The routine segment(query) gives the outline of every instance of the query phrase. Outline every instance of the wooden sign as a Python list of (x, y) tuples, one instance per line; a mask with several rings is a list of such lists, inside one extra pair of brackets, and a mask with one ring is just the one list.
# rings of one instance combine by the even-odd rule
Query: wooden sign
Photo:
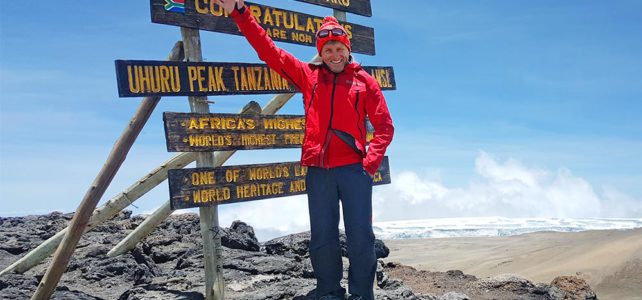
[[(229, 166), (212, 168), (173, 169), (169, 171), (168, 178), (169, 182), (171, 209), (178, 209), (248, 201), (297, 195), (306, 193), (305, 178), (307, 167), (301, 166), (299, 162)], [(391, 180), (388, 158), (384, 157), (382, 164), (374, 176), (373, 185), (390, 184)]]
[[(184, 0), (183, 6), (175, 0), (150, 0), (152, 22), (157, 23), (238, 35), (242, 35), (235, 23), (214, 0)], [(315, 16), (253, 3), (245, 2), (248, 9), (273, 40), (316, 47), (315, 40), (315, 33), (322, 23), (323, 17)], [(371, 55), (375, 55), (374, 34), (374, 29), (369, 27), (351, 23), (342, 22), (350, 40), (353, 52)], [(168, 5), (168, 1), (174, 3), (174, 5)]]
[[(167, 147), (169, 152), (193, 152), (231, 150), (292, 148), (301, 147), (305, 130), (305, 117), (300, 115), (266, 115), (244, 114), (206, 114), (165, 112), (163, 115)], [(372, 125), (368, 123), (366, 127), (371, 129), (366, 136), (368, 142), (372, 138), (373, 132)]]
[[(218, 95), (294, 93), (298, 91), (286, 80), (265, 64), (245, 63), (197, 62), (182, 62), (135, 60), (115, 60), (119, 97), (159, 96), (195, 96)], [(394, 90), (396, 86), (393, 67), (364, 66), (362, 68), (378, 80), (382, 90)]]
[(338, 10), (353, 13), (364, 16), (371, 17), (372, 15), (370, 0), (295, 0), (298, 1), (328, 7)]

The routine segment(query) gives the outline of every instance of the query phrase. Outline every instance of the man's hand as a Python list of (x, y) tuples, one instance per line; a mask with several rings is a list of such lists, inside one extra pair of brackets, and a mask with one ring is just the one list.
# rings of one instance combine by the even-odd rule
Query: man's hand
[(368, 175), (371, 179), (374, 179), (374, 174), (370, 174), (365, 168), (361, 168), (363, 169), (363, 173)]
[(240, 10), (244, 5), (244, 0), (216, 0), (217, 4), (223, 8), (226, 13), (230, 14), (234, 9), (236, 4)]

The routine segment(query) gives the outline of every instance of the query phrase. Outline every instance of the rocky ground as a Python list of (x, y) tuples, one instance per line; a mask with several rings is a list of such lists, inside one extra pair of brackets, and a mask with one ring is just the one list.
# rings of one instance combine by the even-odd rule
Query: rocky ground
[[(83, 236), (73, 258), (51, 299), (203, 299), (204, 282), (203, 255), (198, 215), (192, 214), (174, 215), (169, 218), (133, 250), (121, 256), (109, 258), (105, 254), (144, 219), (124, 211), (117, 217)], [(261, 244), (257, 240), (251, 227), (237, 220), (230, 227), (221, 229), (224, 264), (225, 291), (226, 299), (292, 299), (305, 300), (314, 298), (314, 277), (307, 251), (309, 233), (301, 233), (278, 238)], [(477, 278), (459, 271), (437, 272), (418, 271), (410, 267), (394, 263), (379, 263), (377, 274), (376, 299), (438, 299), (442, 300), (475, 299), (597, 299), (589, 286), (579, 277), (559, 277), (549, 284), (536, 284), (514, 275), (504, 275), (492, 278)], [(0, 270), (6, 267), (66, 226), (71, 219), (71, 214), (52, 213), (48, 215), (5, 218), (0, 218)], [(23, 274), (11, 274), (0, 277), (0, 299), (29, 299), (51, 260), (47, 260)], [(389, 250), (381, 241), (377, 241), (377, 257), (387, 257)], [(347, 251), (343, 242), (345, 255)]]

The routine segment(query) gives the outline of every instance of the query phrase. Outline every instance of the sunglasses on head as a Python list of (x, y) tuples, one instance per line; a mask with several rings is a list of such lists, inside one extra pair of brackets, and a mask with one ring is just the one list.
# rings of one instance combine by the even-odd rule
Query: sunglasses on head
[(338, 28), (334, 28), (330, 29), (325, 29), (321, 30), (317, 33), (317, 37), (319, 38), (323, 38), (328, 37), (331, 32), (333, 36), (342, 36), (346, 34), (342, 29)]

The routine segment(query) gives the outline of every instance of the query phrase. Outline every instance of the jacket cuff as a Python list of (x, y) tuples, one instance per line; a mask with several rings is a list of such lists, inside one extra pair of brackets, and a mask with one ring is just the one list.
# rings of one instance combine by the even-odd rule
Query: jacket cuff
[(378, 168), (378, 167), (374, 161), (369, 161), (365, 159), (364, 159), (362, 163), (363, 168), (366, 172), (372, 176), (374, 176)]

